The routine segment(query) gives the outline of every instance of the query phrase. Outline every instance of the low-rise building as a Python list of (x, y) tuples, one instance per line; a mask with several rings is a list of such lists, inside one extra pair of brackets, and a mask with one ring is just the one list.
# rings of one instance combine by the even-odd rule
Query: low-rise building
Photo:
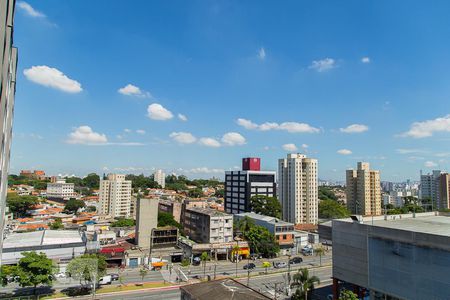
[(184, 211), (183, 227), (186, 236), (199, 243), (212, 243), (231, 242), (233, 239), (233, 216), (213, 209), (205, 208), (192, 207)]
[(181, 223), (181, 219), (182, 203), (178, 201), (166, 200), (162, 200), (162, 198), (159, 202), (159, 211), (171, 214), (178, 223)]
[(74, 197), (74, 183), (66, 183), (65, 179), (59, 179), (55, 182), (47, 183), (47, 189), (46, 194), (48, 199), (55, 200), (68, 200), (73, 197)]

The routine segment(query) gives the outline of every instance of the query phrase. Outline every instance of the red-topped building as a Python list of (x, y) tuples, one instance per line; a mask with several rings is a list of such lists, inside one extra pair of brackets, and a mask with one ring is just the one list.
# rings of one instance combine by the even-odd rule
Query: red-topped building
[(260, 171), (261, 165), (261, 158), (249, 157), (247, 158), (243, 158), (242, 161), (242, 170), (245, 171)]

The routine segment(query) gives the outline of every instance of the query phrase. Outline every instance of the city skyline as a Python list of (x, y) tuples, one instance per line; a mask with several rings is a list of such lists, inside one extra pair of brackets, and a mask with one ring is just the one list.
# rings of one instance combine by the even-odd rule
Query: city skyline
[(445, 25), (448, 3), (441, 3), (431, 7), (412, 1), (406, 11), (402, 5), (383, 1), (371, 7), (384, 12), (382, 18), (357, 2), (320, 4), (289, 2), (282, 8), (266, 3), (259, 4), (257, 9), (250, 3), (193, 2), (172, 4), (140, 2), (127, 6), (112, 2), (106, 11), (102, 3), (90, 3), (87, 11), (86, 2), (64, 3), (49, 1), (17, 1), (14, 43), (22, 50), (18, 73), (10, 173), (19, 173), (21, 169), (45, 169), (49, 174), (126, 173), (152, 173), (157, 169), (200, 178), (223, 177), (224, 171), (236, 169), (242, 157), (261, 157), (264, 170), (277, 170), (277, 158), (292, 152), (300, 152), (319, 160), (320, 179), (345, 181), (345, 171), (359, 161), (367, 161), (381, 173), (381, 181), (419, 180), (420, 170), (445, 169), (449, 159), (448, 145), (450, 117), (446, 100), (448, 93), (447, 55), (450, 45), (440, 37), (449, 33)]

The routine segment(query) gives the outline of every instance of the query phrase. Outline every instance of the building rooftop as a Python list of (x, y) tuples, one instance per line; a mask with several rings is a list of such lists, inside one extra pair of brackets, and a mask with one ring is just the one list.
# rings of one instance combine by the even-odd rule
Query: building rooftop
[(75, 243), (83, 243), (83, 238), (81, 233), (77, 231), (73, 230), (43, 230), (39, 231), (20, 233), (13, 233), (7, 236), (3, 242), (3, 249), (12, 248), (29, 247), (45, 245), (53, 245)]
[(222, 280), (217, 280), (182, 286), (180, 289), (189, 294), (192, 299), (202, 300), (217, 299), (232, 299), (237, 300), (260, 299), (272, 299), (232, 279), (220, 279)]
[[(386, 215), (387, 219), (385, 221), (384, 216), (378, 216), (374, 217), (372, 222), (372, 217), (363, 217), (363, 224), (400, 230), (417, 232), (450, 237), (450, 216), (443, 215), (437, 215), (433, 212), (429, 213), (416, 213), (415, 219), (412, 214), (392, 215)], [(336, 220), (338, 221), (351, 222), (354, 221), (350, 218)]]
[(196, 212), (207, 215), (214, 216), (228, 216), (232, 217), (233, 216), (224, 212), (209, 208), (193, 207), (191, 207), (187, 209), (187, 210)]
[(253, 212), (248, 212), (244, 213), (237, 214), (234, 216), (242, 217), (246, 217), (246, 216), (252, 219), (263, 221), (269, 223), (280, 225), (295, 225), (292, 223), (290, 223), (274, 217), (263, 215), (257, 214)]

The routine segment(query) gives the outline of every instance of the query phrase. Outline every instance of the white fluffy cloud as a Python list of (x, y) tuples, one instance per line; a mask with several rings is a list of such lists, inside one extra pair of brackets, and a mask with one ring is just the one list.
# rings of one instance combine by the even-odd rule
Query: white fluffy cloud
[(31, 6), (31, 5), (24, 1), (21, 1), (17, 2), (17, 7), (22, 10), (28, 15), (32, 17), (43, 18), (47, 17), (43, 14), (44, 13), (38, 11)]
[(344, 128), (340, 128), (340, 131), (344, 133), (362, 133), (369, 130), (369, 128), (367, 125), (361, 124), (353, 124)]
[(400, 154), (406, 154), (421, 153), (425, 153), (426, 151), (419, 149), (409, 149), (399, 148), (401, 149), (396, 149), (396, 152)]
[(217, 168), (199, 167), (198, 168), (194, 168), (187, 170), (179, 170), (182, 172), (196, 174), (212, 174), (216, 173), (218, 174), (222, 174), (226, 171), (223, 169)]
[(38, 84), (60, 90), (64, 92), (71, 93), (78, 93), (82, 91), (81, 84), (75, 80), (69, 78), (63, 73), (57, 69), (43, 65), (41, 66), (33, 66), (23, 72), (27, 79)]
[(150, 98), (151, 96), (152, 95), (148, 92), (142, 90), (138, 87), (132, 84), (128, 84), (124, 87), (119, 89), (118, 92), (123, 95), (130, 96), (134, 96), (144, 98)]
[(147, 132), (146, 131), (142, 129), (138, 129), (137, 131), (136, 129), (136, 133), (143, 135)]
[(371, 62), (370, 58), (368, 57), (362, 57), (361, 60), (361, 62), (366, 64)]
[(172, 112), (168, 110), (161, 105), (157, 103), (154, 103), (149, 105), (147, 109), (148, 115), (149, 118), (155, 120), (161, 120), (163, 121), (168, 120), (173, 118), (173, 116)]
[(182, 121), (187, 121), (188, 120), (186, 116), (180, 113), (178, 115), (178, 119)]
[(221, 140), (223, 144), (230, 146), (240, 145), (244, 145), (246, 143), (246, 139), (240, 134), (236, 132), (230, 132), (223, 135)]
[(173, 132), (168, 136), (170, 137), (177, 142), (181, 144), (191, 144), (196, 142), (197, 140), (197, 138), (190, 133), (186, 132)]
[(287, 143), (289, 144), (285, 144), (281, 147), (286, 151), (291, 152), (294, 152), (298, 150), (297, 146), (296, 145), (292, 143)]
[(352, 151), (347, 149), (341, 149), (337, 151), (338, 154), (345, 155), (351, 155), (352, 153)]
[(213, 138), (204, 137), (199, 139), (199, 144), (204, 145), (202, 146), (213, 147), (219, 147), (221, 146), (220, 142)]
[(450, 132), (450, 115), (446, 115), (446, 116), (420, 122), (415, 122), (411, 125), (409, 130), (400, 135), (404, 137), (421, 138), (430, 137), (436, 132)]
[(425, 167), (430, 168), (436, 167), (438, 166), (437, 163), (436, 163), (432, 161), (426, 161), (424, 164)]
[(330, 70), (336, 67), (336, 64), (334, 59), (330, 58), (324, 58), (326, 59), (318, 60), (314, 60), (310, 66), (309, 67), (309, 68), (317, 71), (318, 72), (325, 72)]
[(266, 53), (264, 48), (262, 47), (261, 47), (258, 52), (258, 59), (263, 60), (265, 60), (266, 56)]
[(240, 118), (236, 121), (238, 125), (250, 130), (254, 129), (262, 131), (277, 130), (281, 130), (286, 131), (292, 133), (316, 133), (321, 132), (319, 128), (312, 127), (311, 125), (305, 123), (291, 122), (275, 123), (277, 122), (267, 122), (260, 124), (253, 123), (251, 120)]
[(85, 125), (75, 128), (68, 136), (68, 140), (67, 138), (66, 143), (73, 144), (97, 145), (103, 144), (106, 144), (108, 141), (106, 135), (95, 132), (89, 126)]

